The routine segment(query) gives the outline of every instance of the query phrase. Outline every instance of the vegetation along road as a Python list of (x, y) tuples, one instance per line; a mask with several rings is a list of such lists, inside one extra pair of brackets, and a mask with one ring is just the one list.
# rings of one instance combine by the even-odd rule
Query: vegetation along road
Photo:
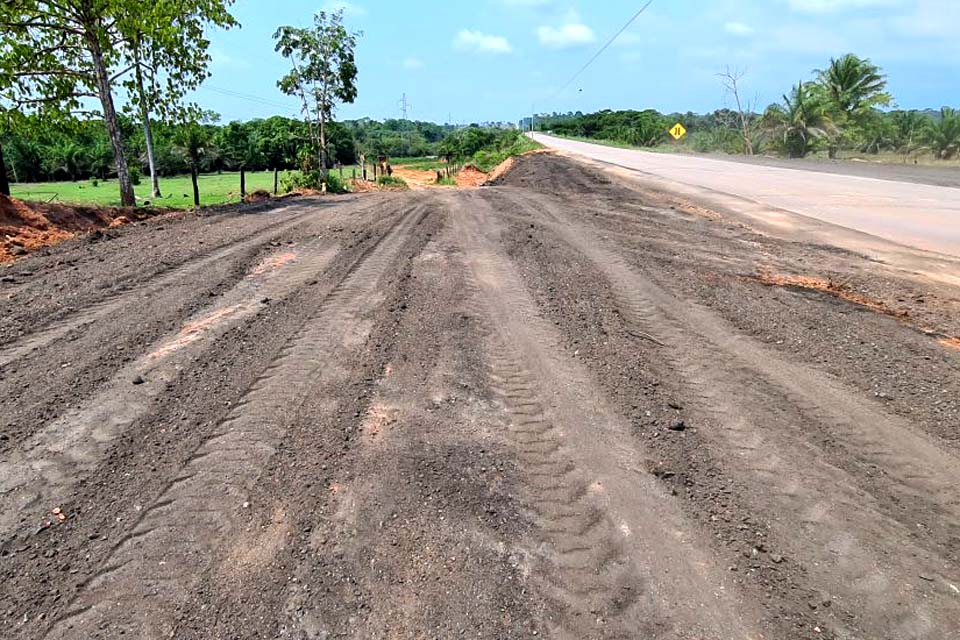
[(485, 637), (636, 638), (950, 638), (960, 633), (959, 365), (960, 289), (826, 245), (795, 241), (789, 230), (763, 236), (733, 216), (650, 191), (640, 183), (548, 153), (521, 156), (495, 186), (480, 189), (366, 193), (195, 216), (162, 217), (40, 252), (5, 269), (0, 298), (0, 610), (5, 638), (327, 638)]

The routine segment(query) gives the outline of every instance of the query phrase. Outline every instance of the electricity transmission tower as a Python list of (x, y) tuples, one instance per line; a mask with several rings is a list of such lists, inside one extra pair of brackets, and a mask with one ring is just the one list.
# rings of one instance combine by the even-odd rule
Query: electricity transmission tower
[(402, 119), (400, 127), (401, 148), (404, 156), (406, 156), (408, 152), (405, 135), (405, 131), (407, 124), (409, 121), (409, 112), (412, 107), (408, 101), (406, 93), (404, 92), (401, 100), (399, 103), (402, 115)]

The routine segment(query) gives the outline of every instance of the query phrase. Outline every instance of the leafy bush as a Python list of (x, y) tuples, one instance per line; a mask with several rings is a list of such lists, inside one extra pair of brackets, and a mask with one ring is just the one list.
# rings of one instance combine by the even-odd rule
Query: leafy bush
[(135, 166), (131, 166), (129, 169), (130, 178), (133, 185), (136, 186), (141, 184), (142, 173), (139, 167)]
[[(302, 172), (298, 171), (292, 172), (285, 172), (280, 179), (280, 188), (283, 193), (288, 193), (299, 190), (308, 190), (321, 191), (323, 187), (324, 181), (322, 174), (318, 169), (312, 171)], [(336, 173), (328, 173), (326, 180), (326, 189), (328, 193), (338, 194), (345, 193), (349, 191)]]
[(691, 134), (687, 143), (694, 151), (705, 153), (712, 152), (721, 152), (729, 154), (740, 154), (744, 152), (744, 142), (739, 132), (731, 128), (717, 128), (712, 130), (698, 131)]
[(99, 180), (95, 178), (91, 180), (91, 186), (94, 187), (94, 188), (99, 186)]
[(380, 176), (377, 181), (377, 185), (385, 187), (396, 187), (404, 189), (408, 189), (408, 184), (401, 178), (394, 176)]
[(501, 138), (499, 147), (491, 149), (483, 149), (474, 154), (472, 162), (480, 171), (489, 172), (509, 158), (518, 155), (540, 148), (539, 144), (519, 132), (510, 132), (512, 135)]
[(339, 175), (333, 172), (329, 172), (326, 179), (327, 191), (328, 193), (337, 194), (348, 193), (350, 189), (344, 184)]

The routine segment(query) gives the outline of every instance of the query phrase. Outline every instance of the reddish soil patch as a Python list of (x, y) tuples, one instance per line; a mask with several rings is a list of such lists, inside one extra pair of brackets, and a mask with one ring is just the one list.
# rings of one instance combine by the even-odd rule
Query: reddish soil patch
[(392, 175), (394, 177), (403, 179), (411, 188), (416, 189), (429, 188), (438, 186), (436, 180), (437, 173), (434, 171), (409, 169), (401, 167), (394, 167)]
[(874, 300), (850, 290), (843, 284), (830, 279), (825, 279), (815, 276), (780, 274), (769, 272), (762, 272), (753, 279), (766, 285), (775, 286), (789, 286), (820, 291), (849, 302), (870, 308), (883, 314), (902, 319), (910, 316), (907, 312), (892, 309), (880, 301)]
[(135, 220), (141, 220), (163, 212), (155, 209), (129, 209), (71, 206), (60, 204), (49, 204), (29, 203), (0, 195), (0, 263), (13, 261), (18, 255), (62, 242), (80, 234), (100, 229), (117, 227)]
[(908, 311), (894, 309), (882, 302), (850, 290), (845, 284), (815, 276), (781, 274), (765, 271), (748, 279), (770, 286), (778, 286), (795, 287), (822, 292), (851, 303), (868, 308), (879, 313), (895, 318), (904, 324), (931, 336), (936, 337), (941, 344), (949, 348), (960, 350), (960, 338), (947, 335), (940, 331), (923, 326), (914, 321)]
[(359, 179), (355, 179), (351, 181), (351, 191), (355, 193), (365, 193), (377, 191), (379, 190), (376, 184), (372, 182)]
[(269, 192), (265, 190), (258, 190), (250, 193), (244, 198), (244, 202), (251, 203), (256, 203), (268, 201), (272, 199), (273, 195)]
[(490, 177), (487, 173), (481, 171), (472, 165), (467, 165), (456, 175), (457, 186), (463, 188), (474, 188), (482, 185), (489, 181)]

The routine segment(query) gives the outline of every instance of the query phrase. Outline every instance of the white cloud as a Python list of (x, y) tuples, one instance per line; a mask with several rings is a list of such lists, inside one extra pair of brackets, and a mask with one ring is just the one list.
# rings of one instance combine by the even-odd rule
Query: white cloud
[(343, 11), (344, 15), (359, 17), (367, 14), (367, 10), (365, 7), (341, 0), (329, 0), (321, 6), (321, 10), (331, 13), (338, 11)]
[(491, 35), (476, 31), (466, 29), (459, 32), (454, 41), (454, 46), (459, 49), (473, 51), (481, 53), (504, 54), (512, 52), (512, 48), (508, 40), (502, 36)]
[(853, 9), (860, 9), (894, 7), (899, 6), (903, 4), (903, 0), (789, 0), (789, 4), (791, 8), (797, 11), (809, 13), (816, 13), (820, 14), (831, 13)]
[(564, 24), (558, 28), (551, 26), (542, 26), (538, 28), (537, 33), (540, 43), (545, 46), (556, 48), (567, 48), (589, 44), (594, 42), (596, 38), (592, 29), (581, 21), (579, 15), (574, 11), (570, 11), (566, 16)]
[(753, 34), (755, 32), (753, 28), (741, 22), (735, 22), (726, 22), (723, 29), (728, 33), (732, 35), (745, 37)]
[(408, 57), (402, 63), (404, 68), (410, 70), (417, 70), (422, 68), (425, 66), (422, 60), (414, 57)]

